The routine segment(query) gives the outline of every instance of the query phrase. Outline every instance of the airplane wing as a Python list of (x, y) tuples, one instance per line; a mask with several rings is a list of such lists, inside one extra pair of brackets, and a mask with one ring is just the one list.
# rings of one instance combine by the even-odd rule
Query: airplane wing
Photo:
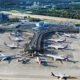
[(8, 59), (8, 63), (10, 64), (12, 60), (13, 59)]
[(12, 45), (8, 45), (8, 44), (4, 42), (4, 45), (11, 48), (13, 47), (13, 43)]
[(59, 78), (59, 76), (55, 76), (53, 77), (59, 80), (65, 80), (67, 79)]
[(1, 62), (5, 60), (7, 58), (5, 57), (1, 59)]
[(63, 47), (60, 45), (56, 46), (58, 45), (50, 45), (47, 47), (53, 47), (51, 48), (58, 49)]
[(59, 80), (62, 80), (62, 78), (59, 78)]
[(2, 56), (6, 56), (4, 54), (0, 54)]
[(65, 79), (56, 77), (56, 76), (53, 77), (57, 80), (67, 80)]
[(63, 65), (63, 61), (61, 60), (60, 61)]
[(50, 39), (53, 41), (58, 42), (62, 42), (66, 40), (67, 39)]
[(58, 42), (58, 40), (57, 39), (53, 39), (54, 42)]
[(9, 47), (6, 43), (5, 41), (4, 44), (5, 46)]

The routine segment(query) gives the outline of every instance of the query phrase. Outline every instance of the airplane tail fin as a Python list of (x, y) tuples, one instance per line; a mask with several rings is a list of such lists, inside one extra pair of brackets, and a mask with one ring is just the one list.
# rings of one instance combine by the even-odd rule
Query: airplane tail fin
[(63, 41), (64, 43), (66, 41), (66, 37)]
[(54, 60), (55, 63), (56, 59), (56, 58), (53, 57), (52, 60)]
[(37, 61), (40, 65), (41, 64), (40, 57), (37, 57)]
[(11, 40), (11, 37), (9, 35), (9, 40)]
[(7, 46), (6, 42), (4, 42), (4, 45)]
[(64, 48), (64, 49), (68, 48), (68, 43)]
[(68, 55), (67, 57), (64, 58), (65, 61), (68, 61), (69, 59)]
[(55, 76), (53, 72), (51, 72), (51, 76)]

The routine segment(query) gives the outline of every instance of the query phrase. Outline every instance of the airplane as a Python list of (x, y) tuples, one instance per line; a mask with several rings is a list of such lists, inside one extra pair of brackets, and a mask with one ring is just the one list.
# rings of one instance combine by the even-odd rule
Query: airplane
[(69, 57), (68, 56), (64, 58), (61, 54), (61, 56), (57, 56), (49, 54), (46, 54), (47, 57), (53, 57), (51, 58), (55, 61), (54, 62), (57, 60), (63, 61), (61, 60), (68, 61), (69, 59)]
[(34, 35), (30, 33), (25, 33), (24, 35), (25, 37), (32, 36)]
[(21, 37), (24, 39), (28, 39), (32, 37), (34, 35), (30, 33), (26, 33)]
[(57, 32), (55, 33), (57, 36), (61, 36), (65, 34), (62, 32)]
[(8, 44), (4, 42), (4, 45), (12, 49), (18, 48), (19, 47), (19, 43), (18, 45), (16, 45), (14, 43), (10, 45), (8, 45)]
[[(64, 46), (60, 45), (49, 45), (47, 46), (55, 49), (67, 49), (68, 47), (68, 45)], [(46, 48), (48, 47), (43, 47)]]
[(9, 36), (10, 41), (11, 40), (20, 42), (24, 40), (23, 38), (16, 38), (18, 37), (14, 38), (10, 38)]
[(22, 62), (24, 65), (25, 63), (30, 61), (30, 59), (26, 59), (26, 57), (22, 57), (24, 58), (20, 58), (19, 57), (18, 62)]
[(77, 39), (77, 37), (73, 35), (64, 33), (64, 36), (71, 38)]
[(0, 58), (1, 61), (8, 60), (8, 63), (10, 63), (12, 59), (13, 59), (17, 56), (15, 55), (6, 55), (2, 54), (1, 53)]
[(51, 71), (51, 76), (58, 78), (60, 80), (65, 79), (63, 80), (71, 79), (75, 79), (77, 78), (70, 75), (60, 74), (55, 74), (52, 72)]
[(20, 20), (22, 19), (18, 20), (23, 23), (26, 23), (28, 21), (26, 20)]
[(23, 33), (17, 32), (13, 32), (9, 34), (16, 37), (18, 37), (23, 35)]
[(64, 40), (60, 39), (48, 39), (48, 40), (56, 42), (65, 42), (66, 41), (66, 37)]

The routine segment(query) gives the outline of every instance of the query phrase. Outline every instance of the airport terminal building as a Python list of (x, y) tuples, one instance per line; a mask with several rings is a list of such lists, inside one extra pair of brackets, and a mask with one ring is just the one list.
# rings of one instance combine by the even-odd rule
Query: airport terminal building
[(8, 15), (1, 13), (0, 14), (0, 23), (6, 22), (8, 19)]

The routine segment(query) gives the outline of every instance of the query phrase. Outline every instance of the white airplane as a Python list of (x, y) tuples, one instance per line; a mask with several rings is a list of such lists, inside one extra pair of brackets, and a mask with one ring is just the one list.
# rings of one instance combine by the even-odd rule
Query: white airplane
[(64, 33), (64, 36), (71, 38), (77, 39), (77, 37), (71, 34), (68, 34)]
[(8, 63), (10, 63), (12, 59), (13, 59), (17, 56), (15, 55), (8, 55), (0, 54), (0, 59), (1, 61), (8, 60)]
[(19, 58), (18, 61), (19, 62), (23, 62), (21, 63), (25, 64), (31, 60), (26, 58), (27, 57), (21, 57), (23, 58)]
[(66, 37), (65, 39), (61, 40), (63, 39), (48, 39), (48, 40), (56, 42), (65, 42), (66, 41)]
[[(68, 45), (64, 46), (60, 45), (49, 45), (47, 46), (55, 49), (64, 49), (68, 48)], [(47, 47), (46, 46), (46, 48), (47, 48)]]
[(9, 34), (16, 37), (18, 37), (23, 35), (23, 33), (17, 32), (13, 32)]
[(50, 54), (46, 54), (47, 57), (51, 57), (54, 61), (59, 60), (63, 61), (61, 60), (68, 61), (69, 59), (69, 57), (68, 56), (64, 58), (61, 54), (61, 56), (58, 56)]
[(9, 36), (10, 41), (11, 40), (20, 42), (24, 40), (23, 38), (17, 38), (19, 37), (14, 38), (10, 38)]
[(20, 22), (25, 23), (28, 21), (26, 20), (19, 20)]
[(14, 43), (10, 45), (8, 45), (8, 44), (4, 42), (4, 45), (12, 49), (18, 48), (19, 47), (19, 43), (18, 45), (16, 45)]
[(75, 79), (77, 78), (70, 75), (60, 74), (55, 74), (52, 72), (51, 71), (51, 76), (58, 78), (60, 80), (65, 79), (63, 80), (71, 79)]

